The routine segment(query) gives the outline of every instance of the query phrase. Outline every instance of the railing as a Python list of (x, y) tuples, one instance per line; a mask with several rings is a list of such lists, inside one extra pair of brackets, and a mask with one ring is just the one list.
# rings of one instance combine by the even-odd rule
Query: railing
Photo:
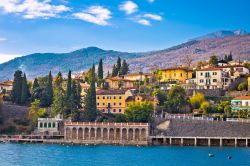
[(180, 119), (195, 120), (203, 120), (210, 121), (214, 121), (214, 119), (209, 117), (193, 117), (193, 115), (191, 114), (167, 114), (163, 115), (165, 116), (161, 115), (156, 116), (158, 115), (154, 116), (157, 117), (169, 119)]
[(104, 126), (149, 126), (149, 124), (147, 123), (124, 123), (108, 122), (66, 122), (63, 124), (68, 125), (97, 125), (101, 126), (99, 125)]
[(246, 119), (236, 118), (227, 118), (226, 121), (233, 122), (239, 122), (246, 123), (250, 123), (250, 119)]

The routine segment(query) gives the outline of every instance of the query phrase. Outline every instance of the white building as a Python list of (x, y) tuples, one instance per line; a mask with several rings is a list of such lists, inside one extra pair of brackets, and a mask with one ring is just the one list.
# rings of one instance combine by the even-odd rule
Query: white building
[(60, 134), (59, 125), (62, 121), (62, 119), (59, 115), (54, 118), (38, 118), (37, 130), (39, 134), (48, 135), (58, 135)]

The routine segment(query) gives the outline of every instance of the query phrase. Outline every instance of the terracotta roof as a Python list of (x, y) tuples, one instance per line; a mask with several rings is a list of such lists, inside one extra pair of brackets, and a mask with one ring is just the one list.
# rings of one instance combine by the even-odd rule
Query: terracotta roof
[(126, 89), (122, 89), (120, 90), (116, 89), (112, 89), (106, 90), (101, 89), (97, 91), (96, 94), (99, 95), (113, 95), (122, 94), (126, 94), (124, 93), (128, 90)]
[(228, 65), (226, 66), (218, 66), (218, 68), (227, 68), (240, 67), (245, 67), (242, 65)]
[(210, 68), (199, 69), (196, 71), (220, 71), (223, 70), (217, 67), (208, 67)]
[(130, 73), (126, 75), (123, 76), (130, 76), (141, 75), (145, 75), (149, 76), (153, 74), (147, 73), (143, 73), (137, 72), (135, 73)]
[(9, 80), (6, 80), (8, 81), (0, 82), (1, 87), (2, 86), (13, 86), (13, 81)]
[(122, 78), (122, 77), (117, 76), (115, 77), (107, 78), (107, 80), (116, 81), (124, 81), (131, 82), (135, 82), (135, 81)]
[(237, 97), (232, 100), (250, 100), (250, 96), (239, 96), (241, 97)]
[(171, 67), (164, 69), (160, 69), (161, 71), (170, 70), (181, 70), (190, 71), (194, 71), (192, 69), (185, 67)]

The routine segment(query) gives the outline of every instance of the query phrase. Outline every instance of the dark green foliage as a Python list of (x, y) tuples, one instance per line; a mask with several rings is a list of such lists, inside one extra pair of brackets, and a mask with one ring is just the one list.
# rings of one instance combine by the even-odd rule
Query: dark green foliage
[(209, 64), (215, 66), (218, 64), (218, 57), (214, 55), (212, 56), (211, 56), (209, 60)]
[(46, 80), (47, 82), (46, 81), (45, 86), (42, 91), (41, 102), (41, 106), (46, 107), (52, 106), (51, 105), (53, 102), (53, 87), (52, 83), (53, 79), (50, 71), (49, 74), (49, 75)]
[(57, 75), (55, 82), (55, 87), (62, 87), (63, 79), (62, 74), (60, 71)]
[(21, 102), (22, 104), (26, 102), (28, 98), (29, 94), (29, 91), (27, 81), (26, 75), (24, 72), (24, 75), (22, 79), (22, 87), (21, 98)]
[(18, 70), (17, 70), (14, 75), (13, 91), (12, 94), (12, 101), (17, 104), (21, 104), (22, 88), (22, 71)]
[(91, 80), (90, 87), (87, 91), (84, 101), (84, 120), (87, 121), (95, 121), (97, 116), (96, 99), (96, 92), (95, 83), (95, 79), (94, 74), (95, 76), (95, 69), (93, 64), (92, 71), (92, 76)]
[(125, 75), (128, 74), (129, 70), (129, 66), (126, 61), (127, 60), (123, 60), (122, 67), (121, 65), (120, 73), (121, 75)]
[(33, 92), (40, 87), (38, 81), (38, 80), (39, 79), (35, 78), (33, 83), (32, 90)]
[(102, 59), (100, 59), (98, 67), (98, 79), (103, 79), (103, 63)]
[(66, 90), (67, 94), (66, 98), (69, 99), (71, 95), (72, 82), (71, 75), (71, 71), (70, 69), (68, 73), (67, 86), (67, 92)]
[(116, 65), (114, 63), (112, 71), (112, 77), (114, 77), (118, 75), (118, 70)]
[(115, 122), (122, 123), (127, 122), (126, 115), (122, 114), (115, 114)]
[(117, 75), (120, 75), (121, 67), (121, 59), (122, 58), (118, 57), (116, 68), (117, 68), (117, 73), (118, 71)]
[(185, 91), (182, 87), (175, 85), (177, 86), (172, 87), (169, 92), (168, 95), (168, 99), (166, 103), (171, 110), (171, 112), (175, 113), (179, 113), (181, 112), (181, 108), (186, 105), (185, 92)]

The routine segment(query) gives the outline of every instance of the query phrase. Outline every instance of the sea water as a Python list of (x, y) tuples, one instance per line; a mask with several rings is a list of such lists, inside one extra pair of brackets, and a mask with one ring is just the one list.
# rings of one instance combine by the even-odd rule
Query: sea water
[[(3, 166), (70, 166), (78, 165), (89, 166), (120, 166), (118, 165), (127, 166), (159, 166), (163, 165), (170, 166), (185, 166), (189, 165), (196, 166), (212, 166), (216, 165), (223, 166), (223, 165), (228, 166), (234, 165), (241, 166), (250, 166), (250, 148), (218, 147), (189, 147), (167, 146), (151, 146), (147, 147), (125, 146), (106, 146), (102, 145), (92, 146), (70, 145), (59, 145), (37, 144), (12, 144), (9, 143), (5, 144), (0, 144), (0, 165)], [(209, 153), (214, 154), (214, 157), (208, 157)], [(228, 160), (228, 156), (232, 156), (232, 160)]]

